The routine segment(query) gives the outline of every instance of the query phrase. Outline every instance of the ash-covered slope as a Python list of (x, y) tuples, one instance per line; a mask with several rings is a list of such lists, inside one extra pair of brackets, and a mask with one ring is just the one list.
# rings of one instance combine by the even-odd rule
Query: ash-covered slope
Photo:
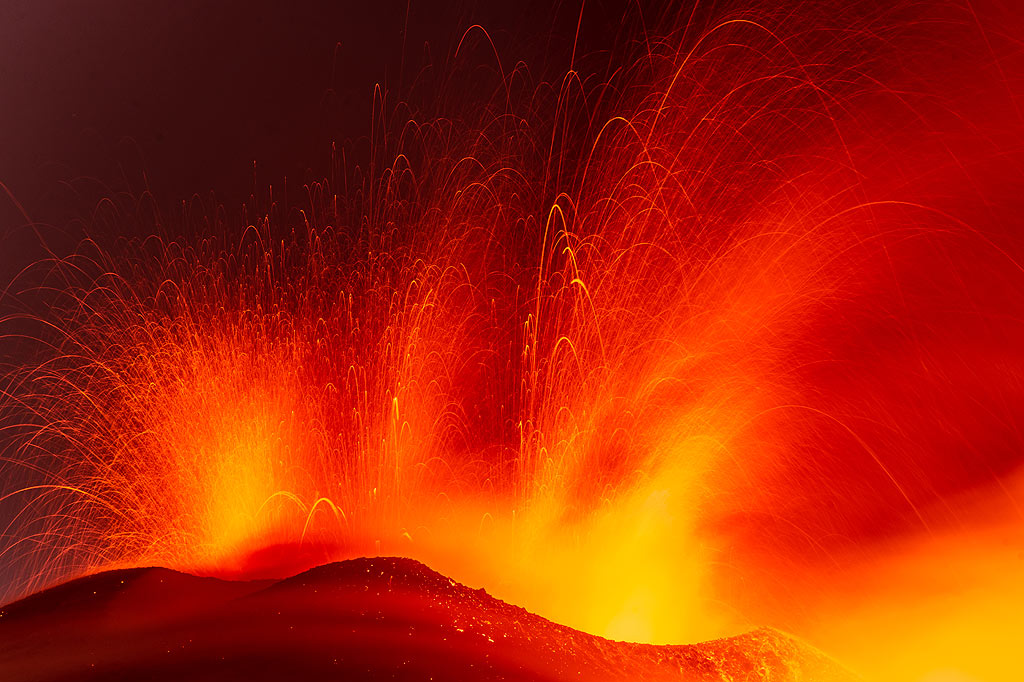
[(328, 564), (276, 583), (231, 582), (191, 576), (162, 569), (115, 571), (73, 581), (0, 609), (0, 678), (6, 682), (91, 679), (200, 680), (444, 679), (459, 680), (806, 680), (840, 682), (854, 678), (820, 652), (781, 633), (764, 628), (741, 636), (686, 646), (659, 646), (614, 642), (561, 626), (449, 579), (418, 562), (396, 558), (372, 558)]

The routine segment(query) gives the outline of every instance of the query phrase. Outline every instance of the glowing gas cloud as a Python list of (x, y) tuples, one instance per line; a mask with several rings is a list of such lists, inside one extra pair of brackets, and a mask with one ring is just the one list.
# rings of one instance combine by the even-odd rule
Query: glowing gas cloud
[[(605, 53), (579, 56), (561, 77), (547, 80), (495, 57), (485, 30), (469, 28), (450, 69), (446, 95), (424, 111), (378, 99), (370, 163), (307, 186), (304, 200), (283, 206), (268, 189), (252, 199), (241, 227), (198, 203), (171, 217), (145, 198), (114, 197), (95, 208), (95, 240), (22, 273), (5, 294), (7, 341), (32, 346), (35, 362), (10, 366), (3, 380), (2, 562), (18, 571), (8, 599), (71, 575), (116, 566), (160, 565), (202, 574), (241, 576), (289, 573), (332, 559), (372, 554), (404, 555), (561, 623), (612, 638), (660, 643), (697, 641), (765, 624), (792, 631), (874, 679), (1010, 680), (1024, 623), (1021, 496), (1024, 313), (1019, 46), (1000, 37), (1015, 23), (963, 1), (873, 8), (835, 3), (714, 10), (696, 5)], [(152, 221), (154, 236), (140, 241), (103, 237), (138, 221)], [(467, 65), (474, 67), (474, 89), (457, 90)], [(493, 90), (480, 97), (480, 72), (490, 74)]]

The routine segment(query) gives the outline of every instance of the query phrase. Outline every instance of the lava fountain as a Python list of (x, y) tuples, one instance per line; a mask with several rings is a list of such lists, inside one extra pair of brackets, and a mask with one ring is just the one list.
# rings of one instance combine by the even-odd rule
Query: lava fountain
[[(9, 363), (3, 380), (2, 560), (20, 579), (5, 587), (8, 600), (70, 576), (110, 569), (157, 565), (202, 575), (281, 577), (329, 560), (379, 554), (407, 556), (562, 624), (614, 639), (655, 643), (695, 642), (769, 624), (793, 632), (875, 679), (1012, 680), (1014, 642), (1024, 633), (1021, 526), (1024, 299), (1019, 48), (1000, 32), (1020, 18), (958, 1), (886, 7), (797, 4), (792, 12), (745, 3), (730, 9), (691, 6), (606, 52), (579, 56), (559, 79), (543, 79), (494, 57), (485, 30), (469, 28), (452, 60), (447, 93), (471, 65), (474, 87), (418, 111), (377, 98), (370, 158), (356, 169), (339, 161), (333, 177), (306, 186), (303, 202), (286, 203), (269, 190), (254, 195), (239, 229), (214, 208), (192, 203), (170, 218), (147, 197), (114, 197), (97, 205), (88, 242), (22, 272), (4, 291), (6, 344), (32, 347), (33, 363)], [(115, 238), (142, 221), (154, 235), (141, 240)]]

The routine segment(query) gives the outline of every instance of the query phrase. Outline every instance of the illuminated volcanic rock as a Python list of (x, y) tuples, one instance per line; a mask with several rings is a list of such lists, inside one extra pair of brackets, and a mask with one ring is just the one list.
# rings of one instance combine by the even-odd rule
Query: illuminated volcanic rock
[(757, 680), (851, 680), (855, 678), (815, 649), (768, 628), (731, 638), (684, 646), (661, 646), (615, 642), (564, 627), (451, 580), (411, 559), (377, 558), (331, 563), (281, 581), (230, 582), (154, 568), (113, 571), (75, 580), (6, 606), (0, 613), (0, 676), (3, 680), (164, 679), (457, 679), (605, 680), (610, 679)]

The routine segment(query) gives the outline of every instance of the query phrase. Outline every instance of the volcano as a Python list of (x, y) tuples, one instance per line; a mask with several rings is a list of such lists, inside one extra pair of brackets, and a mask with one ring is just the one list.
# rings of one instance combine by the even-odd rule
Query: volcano
[(323, 565), (284, 580), (232, 581), (196, 576), (160, 568), (113, 570), (77, 579), (17, 601), (0, 610), (0, 678), (8, 682), (117, 679), (132, 680), (265, 680), (382, 679), (405, 680), (455, 679), (464, 680), (854, 680), (854, 676), (814, 648), (780, 632), (765, 628), (734, 637), (690, 645), (663, 646), (612, 641), (562, 626), (448, 578), (409, 558), (360, 558)]

